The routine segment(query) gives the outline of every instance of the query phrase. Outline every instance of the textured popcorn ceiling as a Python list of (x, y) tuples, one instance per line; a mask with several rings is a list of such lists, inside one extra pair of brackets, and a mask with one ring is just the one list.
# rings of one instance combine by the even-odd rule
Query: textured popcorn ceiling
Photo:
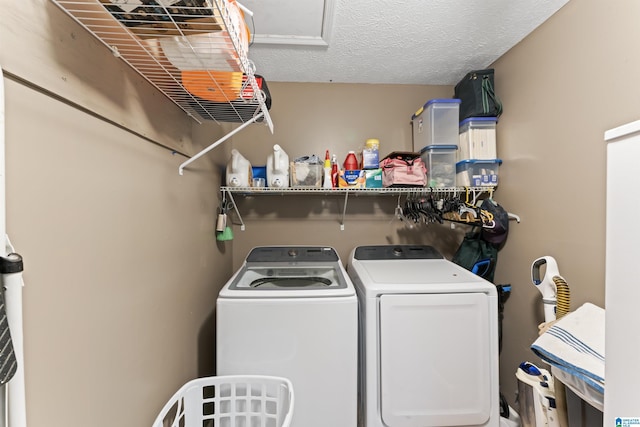
[[(256, 63), (257, 72), (270, 81), (293, 82), (343, 82), (452, 85), (470, 70), (485, 68), (524, 38), (563, 6), (569, 0), (325, 0), (239, 0), (254, 11), (256, 41), (250, 48), (248, 57)], [(270, 34), (290, 35), (291, 44), (264, 43)], [(331, 11), (328, 22), (329, 35), (322, 33), (322, 10), (326, 5)], [(304, 44), (306, 35), (300, 32), (308, 31), (308, 40), (316, 43), (324, 36), (329, 45), (321, 46)]]

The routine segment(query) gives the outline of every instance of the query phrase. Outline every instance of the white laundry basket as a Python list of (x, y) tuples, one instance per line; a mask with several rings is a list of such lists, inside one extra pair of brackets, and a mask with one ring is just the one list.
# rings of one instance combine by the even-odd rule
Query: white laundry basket
[(293, 415), (294, 395), (292, 384), (288, 379), (279, 377), (251, 375), (233, 375), (231, 376), (218, 376), (195, 379), (187, 383), (178, 390), (165, 405), (153, 423), (154, 427), (289, 427)]

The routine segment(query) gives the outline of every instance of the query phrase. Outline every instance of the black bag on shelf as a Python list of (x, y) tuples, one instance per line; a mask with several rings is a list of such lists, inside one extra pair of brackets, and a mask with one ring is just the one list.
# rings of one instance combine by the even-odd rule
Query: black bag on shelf
[(494, 69), (483, 69), (469, 72), (463, 79), (459, 81), (454, 90), (454, 97), (461, 100), (459, 117), (460, 121), (470, 117), (499, 117), (502, 113), (502, 104), (494, 90)]

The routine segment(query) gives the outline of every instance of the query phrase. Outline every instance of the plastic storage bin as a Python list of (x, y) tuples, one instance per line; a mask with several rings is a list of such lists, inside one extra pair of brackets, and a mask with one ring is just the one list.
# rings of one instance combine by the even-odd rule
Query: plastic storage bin
[(190, 381), (180, 388), (167, 402), (153, 423), (153, 427), (173, 426), (196, 427), (209, 426), (289, 427), (293, 416), (294, 398), (292, 383), (287, 378), (253, 375), (236, 375), (234, 376), (219, 376), (200, 378)]
[(456, 187), (456, 154), (458, 147), (455, 145), (435, 145), (426, 147), (420, 151), (421, 157), (427, 168), (427, 187), (434, 187), (439, 188), (452, 187)]
[(460, 99), (434, 99), (429, 101), (412, 116), (413, 138), (413, 152), (420, 152), (422, 148), (434, 145), (453, 145), (457, 146), (459, 142), (459, 117)]
[(461, 122), (459, 128), (459, 142), (458, 161), (469, 159), (497, 159), (496, 142), (496, 132), (497, 118), (493, 117), (473, 117), (465, 119)]
[(300, 162), (290, 162), (290, 187), (310, 187), (317, 188), (322, 187), (322, 184), (324, 169), (322, 164), (316, 164)]
[(470, 186), (474, 187), (485, 186), (498, 186), (498, 177), (499, 167), (502, 163), (501, 159), (482, 160), (480, 159), (469, 159), (467, 160), (463, 160), (456, 163), (456, 180), (457, 186)]

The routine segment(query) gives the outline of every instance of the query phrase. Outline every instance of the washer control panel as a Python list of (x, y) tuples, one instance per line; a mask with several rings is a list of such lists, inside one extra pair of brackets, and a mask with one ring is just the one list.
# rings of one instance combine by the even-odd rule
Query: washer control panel
[(252, 263), (289, 262), (293, 261), (302, 263), (315, 262), (337, 262), (339, 258), (337, 253), (333, 248), (329, 247), (295, 246), (274, 246), (270, 247), (257, 247), (251, 250), (245, 261)]

